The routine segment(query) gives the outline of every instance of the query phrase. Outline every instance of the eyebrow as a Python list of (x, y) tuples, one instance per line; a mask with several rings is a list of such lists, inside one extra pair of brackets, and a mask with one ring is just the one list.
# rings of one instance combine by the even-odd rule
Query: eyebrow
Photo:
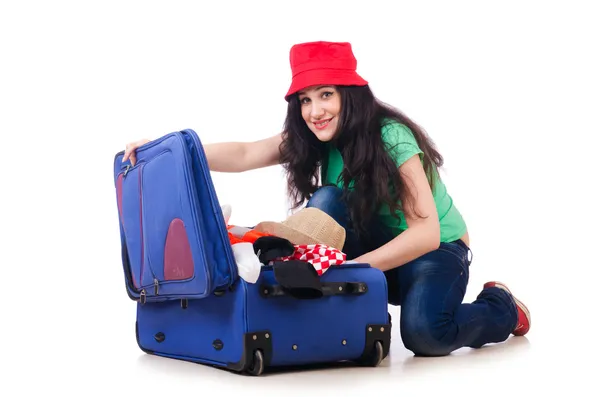
[[(333, 86), (329, 85), (319, 85), (321, 86), (317, 86), (314, 90), (318, 91), (324, 88), (330, 88)], [(306, 93), (305, 91), (301, 91), (297, 94), (300, 95), (306, 95)]]

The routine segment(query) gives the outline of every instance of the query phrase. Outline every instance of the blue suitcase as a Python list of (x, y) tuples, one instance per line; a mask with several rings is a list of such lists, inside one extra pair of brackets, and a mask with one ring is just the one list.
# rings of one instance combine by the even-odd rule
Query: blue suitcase
[(330, 267), (319, 279), (320, 297), (306, 297), (280, 285), (273, 266), (263, 266), (257, 283), (248, 283), (239, 276), (222, 214), (200, 139), (194, 131), (190, 129), (171, 133), (142, 146), (136, 152), (137, 161), (133, 167), (129, 161), (122, 162), (123, 152), (117, 153), (114, 160), (114, 173), (125, 283), (128, 296), (137, 303), (136, 336), (140, 349), (146, 353), (224, 368), (239, 373), (259, 375), (268, 368), (348, 361), (361, 365), (376, 366), (388, 355), (390, 343), (390, 319), (387, 309), (387, 286), (384, 273), (366, 264), (347, 264)]

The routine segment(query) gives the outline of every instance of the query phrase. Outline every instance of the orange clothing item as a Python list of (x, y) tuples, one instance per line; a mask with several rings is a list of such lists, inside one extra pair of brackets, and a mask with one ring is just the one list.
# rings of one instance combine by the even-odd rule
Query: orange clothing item
[[(269, 236), (270, 234), (259, 232), (254, 230), (250, 230), (241, 237), (234, 235), (230, 232), (228, 232), (229, 240), (232, 245), (237, 243), (244, 242), (248, 242), (253, 244), (258, 238), (265, 236)], [(228, 225), (228, 230), (235, 226), (232, 225)]]

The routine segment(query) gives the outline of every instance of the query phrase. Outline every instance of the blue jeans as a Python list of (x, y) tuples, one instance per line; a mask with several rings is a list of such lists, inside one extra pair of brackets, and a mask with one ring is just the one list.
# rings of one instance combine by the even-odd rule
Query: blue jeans
[[(462, 347), (478, 348), (488, 343), (498, 343), (507, 339), (516, 326), (518, 317), (516, 305), (510, 294), (500, 288), (487, 288), (482, 290), (473, 303), (463, 303), (469, 277), (469, 269), (471, 262), (469, 256), (470, 250), (462, 240), (449, 243), (441, 243), (439, 248), (403, 265), (385, 272), (388, 283), (389, 304), (401, 306), (400, 333), (405, 347), (418, 356), (442, 356)], [(372, 222), (368, 239), (359, 239), (353, 229), (350, 220), (347, 205), (341, 200), (342, 190), (333, 186), (324, 186), (317, 190), (309, 200), (307, 207), (316, 207), (327, 213), (346, 229), (347, 237), (343, 250), (349, 260), (383, 245), (395, 237), (377, 218)]]

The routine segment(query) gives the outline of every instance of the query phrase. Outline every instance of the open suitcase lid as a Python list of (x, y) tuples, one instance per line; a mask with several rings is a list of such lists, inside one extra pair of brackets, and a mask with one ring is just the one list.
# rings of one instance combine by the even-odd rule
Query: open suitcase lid
[(238, 274), (221, 209), (212, 182), (208, 165), (200, 139), (194, 131), (188, 129), (170, 133), (137, 149), (135, 166), (131, 165), (130, 161), (122, 162), (124, 151), (117, 153), (114, 160), (114, 175), (122, 248), (122, 258), (127, 290), (130, 297), (141, 302), (177, 299), (199, 299), (229, 287), (236, 281)]

